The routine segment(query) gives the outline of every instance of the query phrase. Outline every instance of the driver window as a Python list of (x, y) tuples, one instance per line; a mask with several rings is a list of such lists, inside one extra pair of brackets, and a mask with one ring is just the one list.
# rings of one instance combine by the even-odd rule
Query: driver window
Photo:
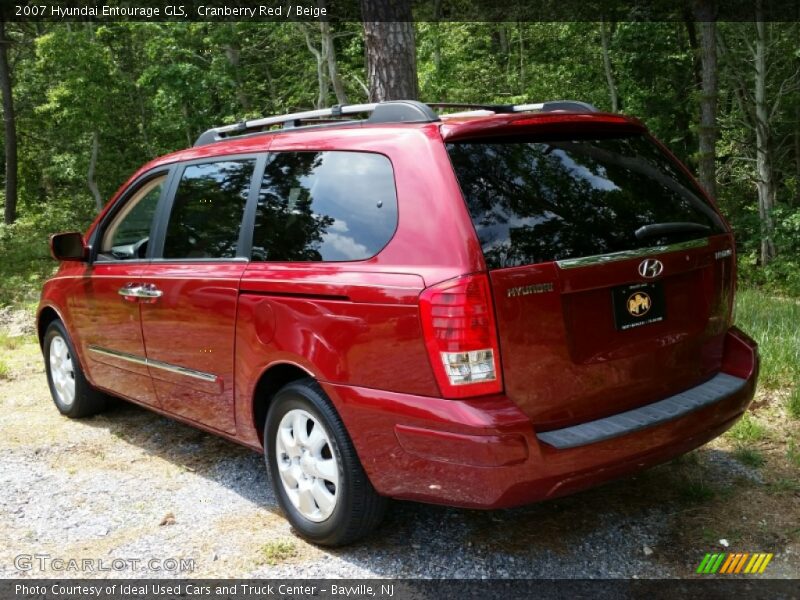
[(151, 180), (144, 184), (125, 205), (106, 230), (98, 257), (102, 260), (127, 260), (144, 258), (146, 254), (150, 231), (158, 202), (166, 179), (166, 175), (162, 175)]

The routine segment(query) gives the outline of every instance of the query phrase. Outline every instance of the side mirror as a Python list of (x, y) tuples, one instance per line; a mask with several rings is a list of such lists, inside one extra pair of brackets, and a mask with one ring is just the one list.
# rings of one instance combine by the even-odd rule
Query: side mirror
[(83, 242), (83, 235), (78, 232), (68, 232), (51, 235), (50, 240), (50, 247), (52, 256), (57, 260), (62, 261), (86, 261), (88, 256), (87, 248)]

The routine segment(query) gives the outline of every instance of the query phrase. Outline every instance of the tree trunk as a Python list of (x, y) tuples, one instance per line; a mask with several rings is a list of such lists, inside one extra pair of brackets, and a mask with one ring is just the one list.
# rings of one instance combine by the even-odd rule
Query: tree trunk
[(277, 112), (277, 105), (276, 100), (278, 95), (274, 79), (268, 66), (265, 61), (262, 65), (264, 72), (264, 76), (266, 80), (268, 91), (269, 112), (273, 113)]
[(698, 175), (701, 184), (709, 195), (716, 196), (716, 144), (718, 132), (717, 122), (718, 76), (716, 41), (716, 7), (713, 0), (697, 0), (694, 7), (695, 17), (700, 23), (700, 55), (702, 70), (702, 88), (700, 102), (700, 124), (698, 132)]
[(328, 20), (319, 22), (321, 38), (321, 44), (327, 65), (329, 78), (337, 99), (337, 104), (347, 104), (348, 101), (346, 91), (338, 71), (334, 40)]
[(148, 158), (152, 158), (154, 153), (150, 143), (148, 132), (148, 126), (146, 109), (141, 88), (138, 84), (134, 83), (136, 91), (136, 102), (137, 102), (140, 114), (140, 123), (143, 142)]
[(524, 82), (525, 78), (524, 47), (523, 26), (522, 22), (518, 22), (519, 38), (519, 90), (520, 94), (525, 94), (525, 86)]
[(618, 92), (613, 75), (609, 53), (609, 35), (606, 21), (602, 20), (600, 24), (601, 41), (604, 67), (606, 77), (608, 86), (612, 112), (618, 112), (619, 108), (618, 97)]
[(181, 113), (183, 117), (184, 128), (184, 132), (186, 136), (187, 143), (187, 147), (191, 147), (193, 145), (194, 141), (191, 129), (189, 123), (189, 112), (187, 107), (185, 103), (181, 103)]
[[(223, 46), (226, 57), (232, 71), (235, 87), (237, 99), (241, 109), (245, 112), (249, 111), (251, 107), (250, 101), (242, 81), (240, 69), (240, 62), (241, 50), (238, 43), (230, 43)], [(236, 34), (235, 30), (231, 29), (230, 34), (231, 39), (236, 39)]]
[(795, 179), (796, 179), (794, 204), (796, 207), (800, 207), (800, 106), (796, 106), (795, 111), (794, 147), (795, 165)]
[(500, 48), (503, 60), (504, 61), (505, 73), (507, 79), (509, 75), (511, 66), (510, 55), (510, 49), (506, 24), (504, 23), (498, 24), (498, 29)]
[(329, 85), (326, 69), (327, 69), (327, 60), (324, 54), (326, 49), (324, 43), (321, 49), (317, 48), (312, 41), (308, 24), (301, 23), (297, 25), (302, 28), (307, 47), (314, 57), (316, 62), (317, 77), (318, 83), (318, 95), (315, 104), (315, 108), (322, 108), (328, 105), (327, 101)]
[(684, 22), (688, 38), (689, 46), (692, 52), (693, 59), (692, 63), (695, 88), (700, 89), (702, 85), (701, 66), (699, 43), (697, 37), (697, 27), (694, 20), (695, 16), (687, 9), (684, 14)]
[(370, 100), (374, 102), (403, 99), (417, 100), (419, 95), (416, 61), (415, 37), (410, 0), (361, 0), (361, 6), (366, 52), (367, 76), (370, 93)]
[(772, 168), (770, 148), (771, 136), (769, 117), (769, 110), (766, 97), (767, 37), (766, 26), (763, 20), (763, 8), (761, 0), (756, 1), (756, 40), (754, 61), (755, 71), (756, 151), (758, 207), (761, 226), (761, 265), (766, 266), (775, 256), (775, 247), (772, 238), (773, 227), (772, 218), (776, 192)]
[(4, 222), (9, 225), (14, 223), (16, 219), (17, 197), (18, 193), (17, 184), (17, 138), (11, 76), (8, 58), (8, 47), (10, 43), (6, 36), (5, 22), (0, 20), (0, 91), (2, 95), (5, 141), (5, 195)]
[(92, 143), (90, 160), (87, 175), (87, 184), (94, 198), (98, 212), (102, 211), (103, 205), (102, 198), (95, 178), (95, 174), (99, 148), (99, 135), (96, 131), (92, 133)]
[(434, 36), (433, 60), (437, 78), (437, 83), (440, 83), (441, 79), (441, 31), (440, 27), (441, 5), (441, 0), (435, 0), (434, 7), (433, 37)]

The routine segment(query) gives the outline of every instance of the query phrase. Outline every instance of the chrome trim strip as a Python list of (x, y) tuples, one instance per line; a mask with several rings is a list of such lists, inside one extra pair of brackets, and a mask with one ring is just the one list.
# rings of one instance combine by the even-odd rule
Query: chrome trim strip
[(128, 361), (137, 364), (147, 366), (147, 359), (136, 355), (108, 349), (93, 345), (89, 345), (88, 350), (95, 353), (103, 355)]
[(557, 266), (562, 269), (570, 269), (631, 259), (640, 258), (666, 253), (695, 248), (705, 247), (709, 245), (709, 238), (701, 238), (699, 239), (667, 245), (657, 246), (592, 256), (567, 259), (556, 261)]
[(174, 373), (179, 374), (213, 383), (219, 382), (219, 377), (213, 374), (207, 373), (184, 367), (151, 359), (146, 359), (148, 366)]
[(164, 362), (114, 350), (108, 349), (93, 345), (89, 345), (88, 349), (92, 352), (103, 355), (128, 361), (137, 364), (143, 365), (194, 378), (211, 383), (216, 383), (221, 379), (216, 375), (203, 372), (173, 364)]

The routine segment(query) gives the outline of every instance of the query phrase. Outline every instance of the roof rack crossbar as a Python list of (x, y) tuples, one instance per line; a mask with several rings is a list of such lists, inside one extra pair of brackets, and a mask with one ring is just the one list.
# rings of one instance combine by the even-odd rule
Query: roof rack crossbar
[(272, 116), (209, 129), (199, 136), (194, 145), (199, 146), (249, 133), (254, 133), (272, 125), (281, 125), (286, 128), (298, 127), (302, 121), (317, 119), (332, 118), (336, 119), (346, 115), (351, 115), (363, 113), (370, 113), (370, 117), (365, 121), (369, 123), (407, 122), (434, 122), (440, 120), (435, 112), (427, 105), (414, 101), (387, 101), (376, 103), (337, 105), (329, 108), (305, 111), (276, 116)]

